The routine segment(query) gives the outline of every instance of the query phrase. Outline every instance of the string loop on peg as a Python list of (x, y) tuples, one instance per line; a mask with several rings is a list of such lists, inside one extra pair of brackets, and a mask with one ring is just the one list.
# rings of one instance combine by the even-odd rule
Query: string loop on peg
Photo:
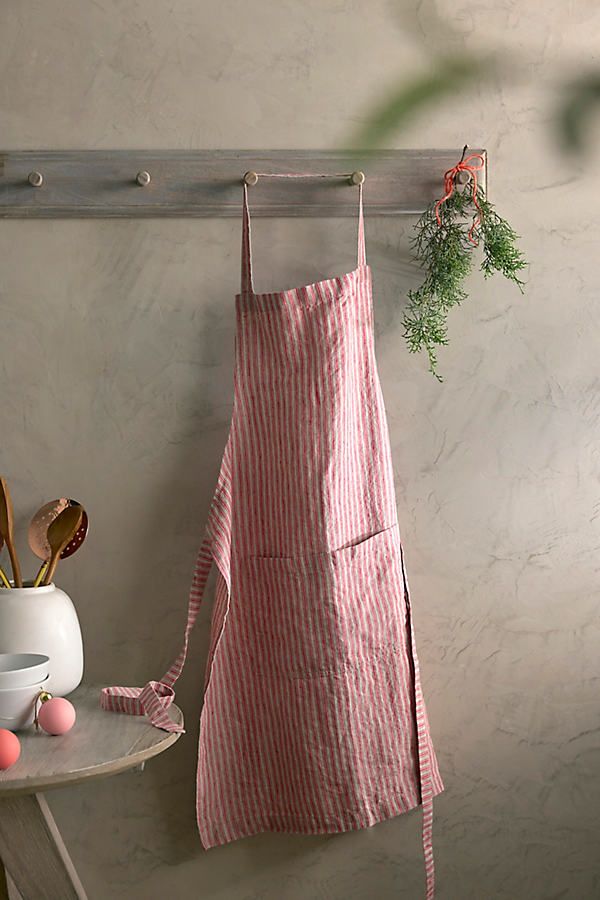
[(136, 176), (136, 180), (137, 184), (143, 187), (147, 186), (151, 181), (151, 175), (146, 171), (139, 171)]
[(40, 172), (36, 171), (32, 171), (28, 176), (28, 183), (35, 187), (40, 187), (43, 183), (43, 176)]
[(258, 174), (253, 171), (247, 171), (244, 176), (244, 180), (245, 184), (249, 186), (253, 186), (257, 184), (258, 180)]
[(364, 172), (358, 170), (351, 173), (349, 180), (352, 185), (360, 185), (364, 184), (365, 180), (365, 176)]

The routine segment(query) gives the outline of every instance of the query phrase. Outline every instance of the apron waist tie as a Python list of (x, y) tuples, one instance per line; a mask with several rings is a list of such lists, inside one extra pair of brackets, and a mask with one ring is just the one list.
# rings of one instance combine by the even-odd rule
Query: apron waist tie
[(212, 563), (211, 542), (207, 532), (198, 553), (192, 585), (189, 596), (187, 620), (182, 648), (176, 659), (160, 681), (150, 680), (143, 688), (118, 686), (101, 688), (99, 701), (101, 708), (109, 711), (147, 717), (152, 725), (165, 731), (183, 733), (185, 728), (171, 719), (168, 711), (175, 697), (174, 684), (182, 672), (187, 654), (190, 633), (195, 623)]
[(422, 842), (426, 880), (426, 900), (433, 900), (435, 892), (435, 879), (432, 837), (433, 811), (433, 801), (431, 796), (422, 801), (423, 820), (422, 833)]
[(434, 900), (435, 890), (435, 877), (432, 834), (433, 826), (432, 762), (430, 754), (424, 701), (420, 677), (420, 669), (416, 649), (415, 632), (412, 614), (412, 607), (405, 564), (403, 547), (400, 541), (400, 556), (404, 586), (407, 620), (413, 666), (414, 697), (418, 763), (422, 813), (422, 844), (426, 881), (425, 900)]
[(136, 688), (119, 686), (102, 688), (100, 698), (100, 705), (104, 710), (140, 716), (147, 716), (151, 724), (158, 728), (170, 732), (185, 732), (184, 727), (173, 721), (168, 714), (168, 710), (175, 697), (175, 691), (162, 681), (150, 681), (142, 688)]

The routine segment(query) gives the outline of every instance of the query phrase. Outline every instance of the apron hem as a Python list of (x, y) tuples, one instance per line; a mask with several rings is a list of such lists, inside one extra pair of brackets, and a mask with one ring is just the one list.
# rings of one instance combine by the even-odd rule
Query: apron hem
[[(203, 848), (207, 850), (233, 842), (240, 839), (266, 833), (292, 834), (312, 836), (346, 833), (350, 831), (359, 831), (415, 810), (424, 805), (420, 800), (407, 805), (398, 799), (397, 803), (389, 803), (387, 813), (383, 810), (360, 818), (356, 811), (351, 814), (357, 817), (355, 821), (348, 820), (328, 826), (311, 823), (307, 820), (297, 821), (295, 817), (274, 812), (257, 817), (255, 825), (241, 824), (226, 834), (211, 838), (203, 835), (203, 829), (199, 822), (200, 837)], [(430, 792), (430, 798), (436, 797), (446, 789), (441, 781)], [(280, 820), (281, 824), (277, 824), (276, 819)]]

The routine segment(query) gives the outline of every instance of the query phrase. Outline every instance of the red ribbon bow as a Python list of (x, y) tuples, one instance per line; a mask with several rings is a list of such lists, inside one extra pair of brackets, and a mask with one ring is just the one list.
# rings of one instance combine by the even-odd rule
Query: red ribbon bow
[[(473, 237), (474, 230), (481, 221), (481, 209), (477, 197), (477, 171), (482, 170), (485, 164), (484, 158), (479, 154), (472, 154), (467, 157), (462, 159), (453, 167), (445, 172), (444, 177), (444, 187), (445, 195), (435, 203), (435, 212), (438, 225), (441, 225), (441, 219), (439, 211), (440, 206), (452, 196), (455, 188), (455, 179), (461, 171), (465, 171), (469, 172), (471, 176), (473, 201), (478, 211), (474, 217), (471, 227), (468, 233), (468, 239), (475, 247), (479, 244)], [(480, 164), (469, 164), (472, 159), (478, 159)]]

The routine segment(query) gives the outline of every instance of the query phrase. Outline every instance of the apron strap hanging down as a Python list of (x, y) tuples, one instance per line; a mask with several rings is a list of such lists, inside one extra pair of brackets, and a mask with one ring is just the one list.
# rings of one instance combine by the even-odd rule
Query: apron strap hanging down
[(363, 184), (362, 182), (358, 185), (359, 193), (359, 203), (358, 226), (358, 239), (357, 262), (358, 267), (364, 267), (367, 265), (365, 239), (364, 217), (363, 208)]
[(254, 290), (253, 285), (250, 220), (248, 200), (248, 186), (244, 181), (243, 188), (242, 240), (241, 271), (241, 294), (253, 293)]
[(181, 674), (187, 654), (189, 638), (197, 617), (213, 559), (210, 538), (206, 535), (202, 543), (198, 554), (188, 602), (187, 622), (185, 629), (183, 646), (175, 660), (160, 681), (149, 681), (143, 688), (118, 686), (102, 688), (100, 695), (100, 705), (104, 710), (141, 716), (146, 715), (152, 725), (168, 732), (185, 732), (184, 727), (171, 719), (167, 712), (175, 697), (173, 686)]

